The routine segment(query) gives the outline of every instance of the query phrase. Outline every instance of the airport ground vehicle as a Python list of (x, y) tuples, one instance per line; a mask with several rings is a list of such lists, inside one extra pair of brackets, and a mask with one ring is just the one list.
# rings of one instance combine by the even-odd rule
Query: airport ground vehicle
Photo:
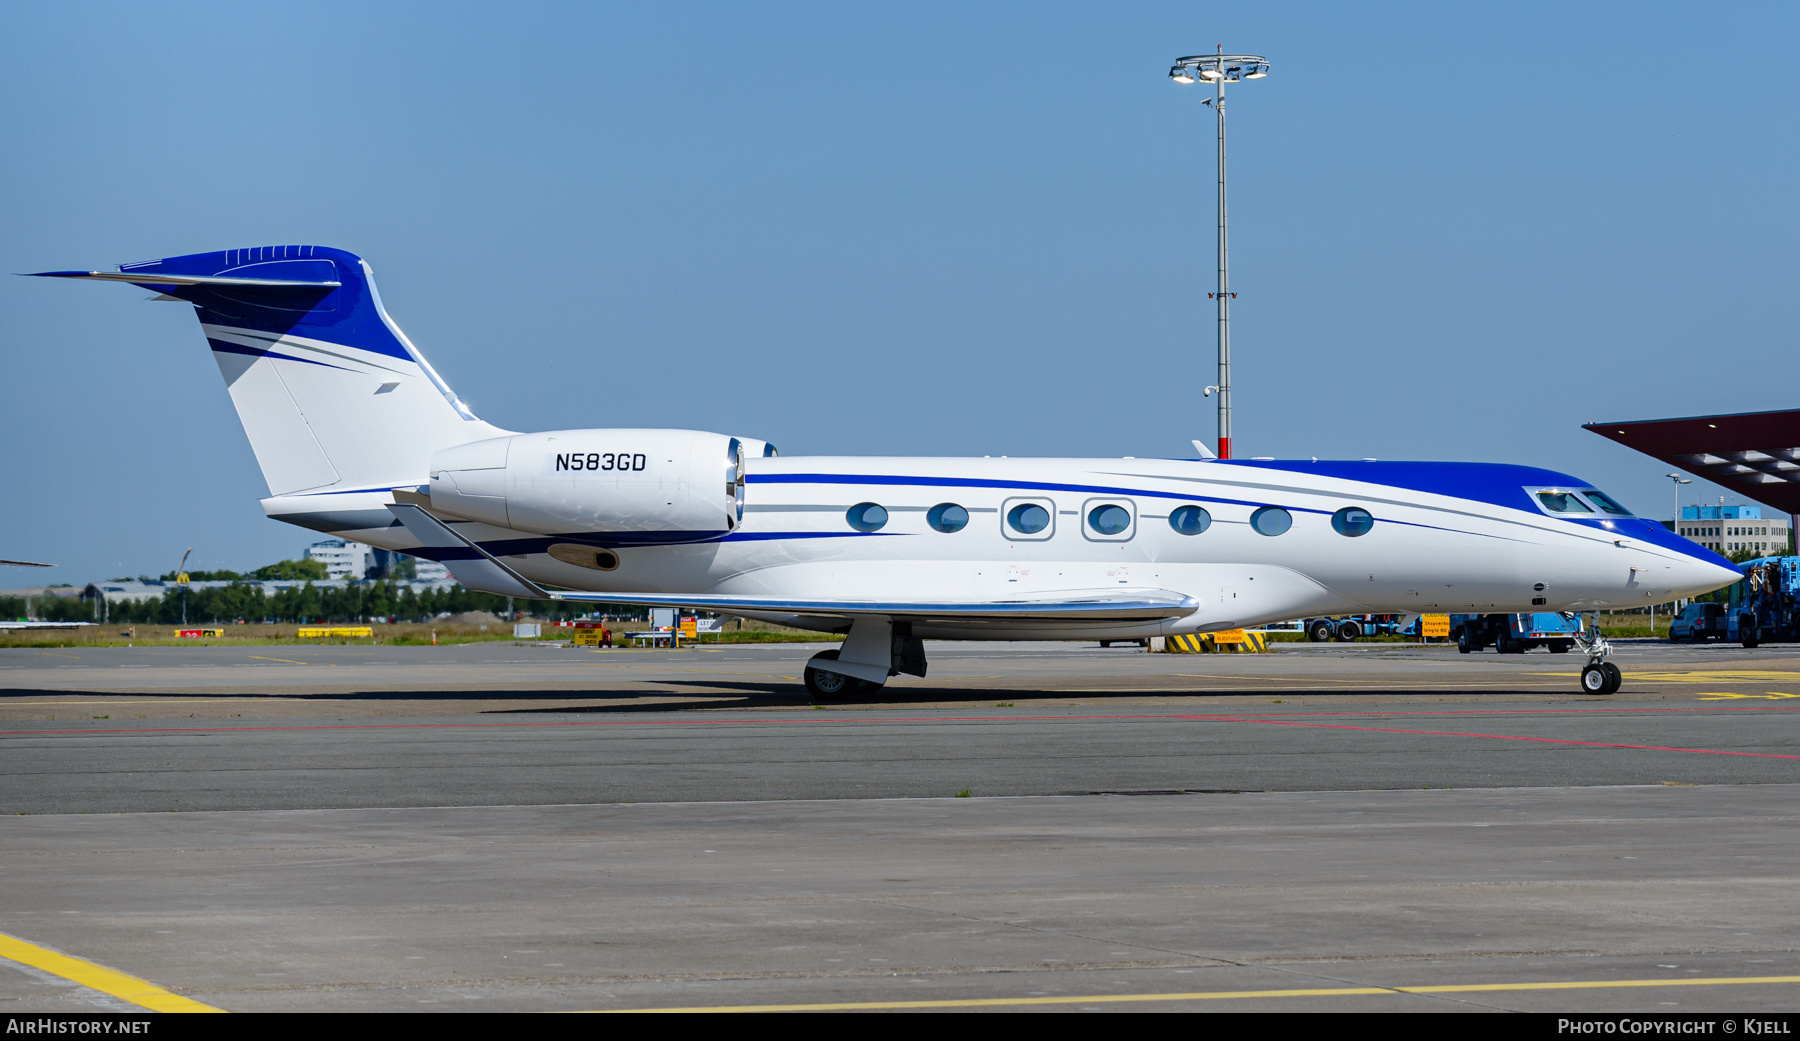
[(1668, 639), (1672, 642), (1703, 642), (1710, 639), (1725, 639), (1728, 635), (1726, 604), (1711, 602), (1689, 603), (1671, 622)]
[(1525, 612), (1505, 614), (1452, 614), (1450, 618), (1451, 630), (1460, 652), (1469, 653), (1492, 645), (1498, 653), (1520, 653), (1538, 646), (1547, 646), (1554, 654), (1567, 652), (1578, 643), (1577, 634), (1586, 633), (1585, 622), (1578, 616), (1571, 619), (1554, 612)]
[(1754, 558), (1741, 565), (1745, 578), (1728, 588), (1728, 599), (1723, 608), (1725, 627), (1724, 638), (1739, 641), (1744, 647), (1755, 647), (1765, 641), (1800, 641), (1800, 556)]
[(1416, 624), (1403, 630), (1406, 616), (1401, 614), (1364, 614), (1338, 617), (1310, 618), (1303, 621), (1301, 628), (1311, 642), (1324, 642), (1332, 640), (1347, 642), (1363, 637), (1390, 635), (1416, 631)]

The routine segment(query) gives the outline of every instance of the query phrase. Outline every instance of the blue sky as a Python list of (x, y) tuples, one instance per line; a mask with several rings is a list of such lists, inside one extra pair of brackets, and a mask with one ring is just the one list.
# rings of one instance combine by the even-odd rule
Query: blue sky
[[(478, 414), (509, 429), (681, 425), (767, 438), (788, 454), (1175, 455), (1214, 435), (1212, 310), (1213, 135), (1201, 92), (1166, 80), (1171, 58), (1223, 46), (1268, 55), (1274, 72), (1231, 96), (1236, 454), (1484, 460), (1543, 465), (1584, 475), (1644, 513), (1668, 513), (1667, 468), (1579, 429), (1581, 422), (1794, 407), (1797, 110), (1791, 79), (1800, 9), (1792, 4), (586, 4), (569, 6), (328, 3), (303, 5), (21, 5), (10, 10), (0, 54), (0, 271), (85, 267), (239, 246), (303, 242), (348, 248), (371, 261), (393, 316)], [(165, 571), (193, 544), (193, 567), (250, 567), (299, 553), (310, 533), (262, 518), (263, 483), (191, 312), (124, 287), (0, 277), (1, 556), (58, 561), (56, 571), (0, 574), (0, 586)]]

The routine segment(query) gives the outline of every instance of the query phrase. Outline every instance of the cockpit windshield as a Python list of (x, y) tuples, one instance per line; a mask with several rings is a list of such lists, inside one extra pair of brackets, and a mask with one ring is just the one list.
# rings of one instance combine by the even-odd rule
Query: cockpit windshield
[(1597, 514), (1612, 517), (1630, 517), (1634, 515), (1615, 499), (1593, 488), (1543, 487), (1524, 488), (1544, 513), (1571, 519), (1592, 518)]
[(1616, 516), (1631, 516), (1630, 511), (1606, 494), (1595, 489), (1582, 489), (1582, 495), (1604, 512)]
[(1557, 490), (1540, 490), (1535, 493), (1538, 500), (1548, 512), (1559, 514), (1592, 514), (1594, 511), (1576, 495), (1570, 492)]

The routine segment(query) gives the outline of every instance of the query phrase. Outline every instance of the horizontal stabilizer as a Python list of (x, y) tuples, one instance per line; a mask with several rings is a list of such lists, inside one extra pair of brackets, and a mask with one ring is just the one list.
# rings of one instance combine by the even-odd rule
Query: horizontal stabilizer
[(1154, 621), (1189, 616), (1200, 608), (1195, 598), (1167, 590), (1071, 591), (1047, 593), (1031, 598), (977, 601), (805, 599), (759, 596), (688, 594), (546, 592), (418, 505), (404, 504), (387, 507), (429, 551), (421, 554), (443, 560), (463, 585), (471, 590), (502, 595), (585, 603), (672, 607), (728, 613), (757, 612), (844, 618), (873, 615), (897, 618), (1007, 621), (1027, 619), (1041, 621), (1093, 620), (1117, 622)]
[(44, 272), (24, 273), (30, 277), (51, 277), (125, 282), (142, 285), (213, 286), (268, 288), (338, 288), (342, 282), (331, 280), (317, 280), (272, 279), (141, 273), (114, 271), (48, 271)]

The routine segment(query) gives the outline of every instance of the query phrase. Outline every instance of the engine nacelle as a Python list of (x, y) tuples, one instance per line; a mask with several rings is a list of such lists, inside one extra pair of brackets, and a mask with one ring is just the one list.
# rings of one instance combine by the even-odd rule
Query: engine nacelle
[[(430, 464), (430, 502), (435, 511), (537, 534), (598, 535), (619, 534), (618, 544), (677, 542), (701, 538), (734, 529), (742, 518), (745, 445), (738, 439), (710, 432), (660, 429), (592, 429), (523, 434), (468, 443), (435, 453)], [(760, 454), (765, 443), (753, 442)]]

